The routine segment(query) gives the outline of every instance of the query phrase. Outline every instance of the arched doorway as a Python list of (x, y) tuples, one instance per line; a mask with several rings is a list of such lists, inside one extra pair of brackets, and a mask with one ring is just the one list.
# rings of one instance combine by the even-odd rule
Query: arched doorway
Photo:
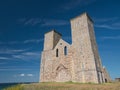
[(56, 82), (64, 82), (71, 81), (71, 75), (69, 71), (68, 70), (64, 65), (61, 64), (57, 67), (56, 72)]
[(105, 83), (107, 83), (107, 79), (105, 77)]

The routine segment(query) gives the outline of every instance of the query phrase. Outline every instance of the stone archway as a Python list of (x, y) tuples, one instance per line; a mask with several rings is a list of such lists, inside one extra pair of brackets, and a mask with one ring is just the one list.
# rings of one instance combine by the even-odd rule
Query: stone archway
[(63, 65), (61, 64), (57, 67), (56, 72), (56, 82), (64, 82), (71, 81), (71, 75), (68, 69), (69, 68), (67, 68)]

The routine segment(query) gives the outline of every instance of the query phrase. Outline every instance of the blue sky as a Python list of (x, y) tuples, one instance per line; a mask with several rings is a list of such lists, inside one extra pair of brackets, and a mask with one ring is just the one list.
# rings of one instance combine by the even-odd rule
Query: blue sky
[(43, 43), (44, 33), (51, 30), (51, 29), (55, 29), (62, 34), (64, 40), (65, 40), (70, 43), (71, 43), (71, 39), (70, 38), (71, 36), (70, 19), (81, 14), (81, 13), (86, 12), (90, 15), (94, 22), (94, 26), (96, 38), (100, 55), (103, 64), (108, 70), (112, 78), (120, 77), (120, 51), (119, 53), (120, 47), (120, 1), (118, 0), (5, 0), (1, 0), (0, 3), (0, 83), (11, 82), (38, 82), (39, 78), (39, 72), (40, 64), (41, 52), (43, 48)]

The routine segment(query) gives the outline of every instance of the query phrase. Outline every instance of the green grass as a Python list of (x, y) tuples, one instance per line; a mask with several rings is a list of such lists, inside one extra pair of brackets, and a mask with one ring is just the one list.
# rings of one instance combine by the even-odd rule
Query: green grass
[(2, 90), (24, 90), (23, 87), (23, 85), (21, 84), (17, 85), (16, 85), (8, 87)]
[(39, 83), (27, 84), (23, 84), (14, 86), (4, 89), (5, 90), (120, 90), (120, 83), (107, 83), (101, 84), (87, 83), (86, 84), (78, 83), (69, 82), (63, 83), (50, 82), (48, 83)]

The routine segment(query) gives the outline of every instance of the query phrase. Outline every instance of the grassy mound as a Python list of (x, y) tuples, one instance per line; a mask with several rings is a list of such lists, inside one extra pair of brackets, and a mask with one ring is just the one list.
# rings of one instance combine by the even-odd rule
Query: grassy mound
[(112, 83), (98, 84), (94, 84), (90, 83), (88, 84), (74, 83), (70, 82), (66, 83), (55, 83), (51, 82), (53, 83), (39, 83), (27, 84), (23, 84), (14, 86), (4, 89), (5, 90), (120, 90), (120, 83)]

